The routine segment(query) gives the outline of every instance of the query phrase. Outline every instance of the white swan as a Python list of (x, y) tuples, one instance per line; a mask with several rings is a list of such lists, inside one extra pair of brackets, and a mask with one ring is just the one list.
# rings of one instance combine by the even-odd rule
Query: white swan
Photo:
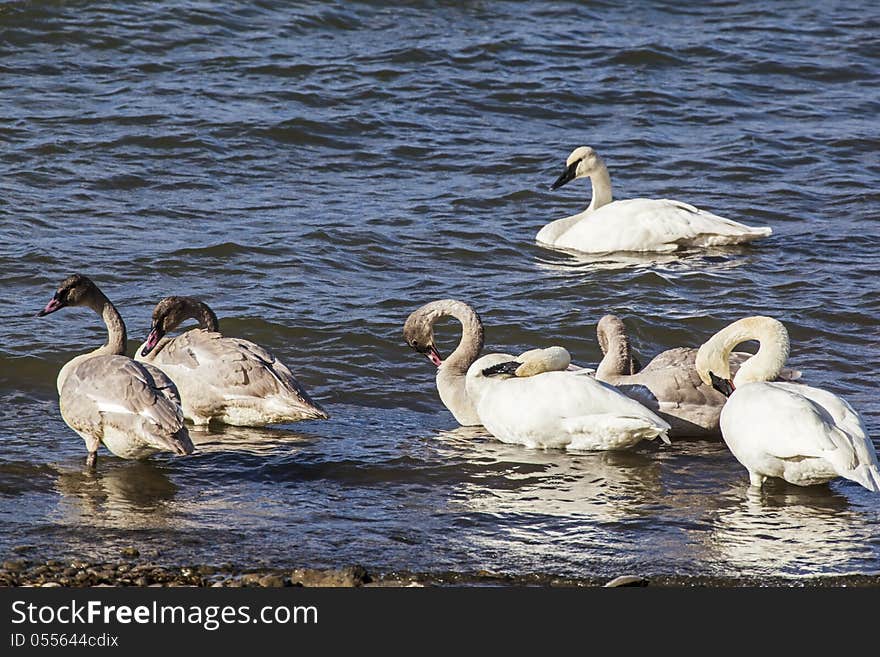
[(66, 423), (84, 439), (88, 451), (87, 466), (95, 467), (98, 448), (102, 442), (112, 453), (123, 458), (142, 458), (158, 451), (170, 451), (180, 455), (191, 454), (194, 448), (185, 426), (178, 393), (173, 383), (157, 368), (136, 362), (125, 355), (126, 331), (121, 317), (113, 305), (89, 278), (75, 273), (63, 281), (51, 300), (37, 316), (41, 317), (67, 306), (87, 306), (102, 316), (108, 330), (108, 343), (89, 353), (77, 356), (63, 366), (57, 378), (61, 414)]
[[(720, 435), (720, 415), (726, 401), (726, 397), (701, 380), (695, 369), (695, 364), (698, 348), (681, 347), (667, 350), (657, 355), (643, 369), (632, 352), (625, 325), (619, 317), (610, 314), (602, 317), (597, 325), (597, 337), (604, 356), (596, 371), (596, 378), (617, 387), (628, 396), (638, 401), (659, 415), (671, 425), (670, 437), (703, 437)], [(739, 368), (752, 354), (745, 352), (734, 352), (730, 355), (731, 371), (734, 375)], [(784, 367), (777, 378), (792, 382), (802, 376), (799, 371)]]
[[(217, 316), (203, 301), (189, 297), (170, 296), (163, 299), (154, 308), (150, 333), (143, 345), (136, 351), (135, 359), (150, 363), (165, 372), (176, 384), (180, 392), (184, 416), (198, 425), (207, 425), (213, 419), (230, 425), (255, 426), (329, 417), (322, 407), (312, 400), (287, 367), (264, 348), (250, 341), (221, 335)], [(199, 326), (173, 338), (163, 337), (188, 318), (199, 320)]]
[[(650, 411), (621, 393), (613, 387), (595, 380), (584, 371), (567, 371), (570, 361), (567, 351), (559, 347), (526, 352), (518, 360), (507, 354), (494, 353), (478, 358), (483, 345), (483, 328), (479, 316), (469, 305), (453, 300), (442, 300), (429, 303), (413, 312), (404, 325), (404, 336), (409, 346), (428, 357), (438, 368), (437, 383), (441, 398), (459, 422), (465, 425), (482, 425), (500, 441), (535, 447), (560, 447), (579, 450), (618, 449), (631, 447), (642, 440), (659, 437), (665, 441), (669, 425)], [(459, 345), (447, 360), (442, 359), (434, 344), (433, 325), (442, 316), (453, 316), (462, 323), (463, 333)]]
[[(826, 482), (837, 477), (847, 478), (872, 491), (880, 492), (880, 467), (875, 449), (868, 436), (862, 419), (843, 398), (824, 390), (804, 385), (768, 381), (778, 375), (789, 353), (788, 333), (782, 323), (769, 317), (755, 316), (738, 320), (717, 333), (700, 347), (696, 360), (696, 368), (701, 379), (729, 397), (721, 413), (720, 424), (723, 438), (733, 454), (748, 471), (751, 485), (759, 488), (768, 477), (778, 477), (797, 485), (810, 485)], [(731, 381), (729, 354), (735, 346), (747, 340), (759, 340), (759, 351), (744, 363)]]
[(687, 247), (705, 247), (740, 244), (768, 236), (773, 232), (769, 227), (752, 227), (715, 215), (679, 201), (660, 199), (637, 199), (612, 201), (611, 180), (606, 166), (594, 149), (584, 146), (574, 150), (568, 157), (565, 170), (553, 184), (550, 190), (555, 190), (570, 181), (587, 176), (592, 179), (592, 199), (588, 207), (581, 213), (549, 223), (539, 231), (535, 239), (540, 245), (589, 253), (630, 252), (668, 252)]

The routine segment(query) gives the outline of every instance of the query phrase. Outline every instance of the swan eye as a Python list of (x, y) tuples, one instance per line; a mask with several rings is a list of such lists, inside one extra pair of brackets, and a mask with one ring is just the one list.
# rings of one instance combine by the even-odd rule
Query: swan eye
[(418, 342), (415, 340), (413, 340), (411, 344), (412, 348), (418, 351), (419, 349), (420, 351), (419, 347)]

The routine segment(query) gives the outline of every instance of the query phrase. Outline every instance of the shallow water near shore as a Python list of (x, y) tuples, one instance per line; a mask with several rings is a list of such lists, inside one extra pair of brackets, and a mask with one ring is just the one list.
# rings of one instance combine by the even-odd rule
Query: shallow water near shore
[[(487, 348), (514, 352), (561, 343), (581, 365), (598, 362), (595, 322), (608, 311), (623, 315), (643, 363), (665, 348), (699, 344), (728, 322), (750, 314), (770, 314), (787, 324), (793, 345), (789, 363), (810, 383), (841, 395), (860, 411), (876, 445), (880, 436), (880, 400), (874, 371), (880, 348), (877, 93), (879, 14), (868, 1), (819, 8), (812, 3), (706, 3), (689, 9), (658, 2), (627, 10), (613, 3), (333, 4), (302, 6), (268, 1), (253, 4), (177, 2), (125, 8), (107, 3), (0, 3), (0, 133), (4, 137), (0, 240), (0, 555), (113, 561), (127, 545), (158, 562), (326, 567), (360, 562), (372, 571), (489, 572), (607, 578), (621, 573), (718, 578), (880, 574), (880, 497), (846, 480), (804, 489), (775, 481), (762, 494), (749, 493), (747, 475), (721, 442), (647, 443), (628, 453), (569, 454), (503, 445), (479, 430), (460, 428), (438, 400), (431, 363), (405, 347), (400, 331), (407, 314), (426, 301), (449, 297), (470, 301), (484, 317)], [(85, 272), (115, 302), (127, 322), (131, 350), (145, 338), (153, 304), (168, 293), (201, 296), (218, 312), (224, 332), (262, 343), (288, 364), (332, 419), (262, 429), (220, 428), (194, 433), (196, 454), (130, 463), (101, 451), (96, 472), (85, 472), (83, 441), (60, 420), (54, 379), (65, 361), (105, 340), (99, 317), (78, 308), (35, 319), (64, 275)], [(595, 147), (608, 164), (616, 198), (672, 197), (752, 225), (770, 225), (775, 234), (749, 247), (669, 255), (585, 258), (539, 248), (533, 237), (545, 223), (583, 209), (590, 193), (583, 180), (549, 193), (569, 151), (582, 143)], [(448, 355), (459, 335), (451, 321), (437, 329), (442, 352)]]

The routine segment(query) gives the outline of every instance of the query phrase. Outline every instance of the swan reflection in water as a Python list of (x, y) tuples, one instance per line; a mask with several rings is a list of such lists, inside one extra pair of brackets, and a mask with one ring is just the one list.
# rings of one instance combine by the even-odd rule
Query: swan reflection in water
[(314, 437), (281, 429), (223, 426), (204, 430), (193, 430), (191, 435), (196, 450), (186, 463), (168, 461), (160, 457), (135, 461), (107, 457), (102, 467), (94, 471), (62, 470), (58, 475), (57, 488), (62, 497), (58, 510), (61, 523), (70, 526), (86, 526), (121, 529), (152, 529), (161, 528), (180, 529), (205, 525), (215, 508), (226, 508), (229, 502), (221, 496), (201, 497), (195, 502), (178, 498), (179, 486), (172, 481), (180, 470), (201, 470), (208, 468), (225, 472), (231, 462), (236, 461), (232, 470), (240, 469), (242, 458), (260, 463), (268, 456), (290, 453), (316, 441)]
[(880, 571), (880, 548), (874, 539), (880, 519), (880, 512), (866, 513), (867, 509), (853, 510), (849, 497), (835, 489), (844, 487), (848, 494), (856, 485), (841, 484), (800, 487), (775, 479), (760, 490), (750, 489), (738, 482), (720, 496), (722, 500), (713, 523), (713, 530), (707, 537), (707, 555), (725, 574), (806, 576)]
[(158, 459), (138, 461), (126, 461), (109, 457), (104, 460), (102, 467), (91, 471), (61, 471), (58, 476), (57, 487), (62, 496), (58, 509), (61, 524), (72, 526), (131, 529), (165, 528), (180, 521), (173, 504), (179, 489), (167, 475), (168, 467)]
[(458, 489), (448, 502), (450, 509), (467, 528), (467, 532), (456, 532), (447, 538), (448, 547), (470, 555), (469, 559), (487, 569), (508, 572), (536, 571), (583, 575), (585, 566), (592, 571), (608, 558), (627, 561), (639, 552), (654, 508), (664, 504), (661, 466), (649, 447), (625, 451), (577, 452), (532, 449), (496, 441), (478, 428), (468, 427), (442, 433), (435, 438), (437, 449), (449, 451), (447, 458), (462, 460), (480, 466)]
[(668, 253), (617, 252), (611, 253), (591, 254), (565, 249), (556, 249), (565, 255), (558, 257), (536, 255), (535, 260), (536, 266), (541, 270), (566, 276), (577, 273), (592, 271), (631, 269), (638, 270), (650, 270), (659, 275), (672, 275), (696, 272), (721, 273), (748, 264), (753, 257), (753, 249), (743, 247), (731, 246), (698, 250), (685, 250)]
[(211, 425), (210, 428), (193, 428), (190, 434), (196, 449), (196, 459), (201, 455), (228, 452), (244, 453), (267, 456), (276, 455), (280, 452), (289, 452), (319, 442), (319, 437), (298, 431), (274, 427), (242, 427), (227, 425)]
[(479, 463), (485, 467), (486, 475), (467, 483), (456, 503), (470, 511), (497, 514), (507, 513), (586, 518), (598, 522), (614, 522), (639, 514), (640, 507), (662, 501), (661, 465), (646, 450), (579, 452), (533, 449), (494, 440), (484, 429), (477, 427), (460, 427), (454, 430), (440, 432), (436, 439), (438, 449), (453, 452), (448, 457)]

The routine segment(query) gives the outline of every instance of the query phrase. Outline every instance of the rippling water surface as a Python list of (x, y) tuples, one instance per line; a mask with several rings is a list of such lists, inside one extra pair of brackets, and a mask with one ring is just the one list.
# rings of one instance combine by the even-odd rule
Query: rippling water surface
[[(651, 3), (352, 3), (298, 5), (257, 2), (106, 3), (10, 2), (0, 4), (0, 317), (0, 554), (31, 544), (30, 555), (114, 557), (125, 544), (161, 560), (314, 565), (359, 562), (376, 569), (448, 570), (605, 576), (621, 572), (779, 576), (880, 572), (879, 498), (847, 480), (805, 489), (776, 483), (761, 496), (747, 494), (747, 475), (721, 442), (642, 446), (633, 452), (574, 455), (505, 445), (457, 424), (438, 400), (430, 364), (404, 346), (400, 329), (408, 313), (426, 301), (450, 296), (471, 302), (484, 317), (488, 347), (515, 350), (563, 343), (582, 364), (598, 361), (595, 322), (607, 311), (624, 315), (643, 360), (668, 347), (698, 344), (723, 325), (747, 314), (770, 314), (784, 321), (793, 337), (790, 364), (859, 409), (876, 441), (880, 436), (877, 384), (880, 247), (878, 224), (880, 15), (873, 3), (754, 2)], [(333, 419), (264, 429), (218, 428), (200, 436), (194, 456), (130, 462), (102, 452), (96, 474), (83, 472), (84, 445), (59, 417), (54, 377), (66, 360), (101, 343), (105, 329), (90, 311), (75, 309), (35, 319), (61, 279), (73, 270), (89, 274), (118, 306), (128, 325), (131, 348), (145, 337), (153, 304), (167, 294), (200, 295), (218, 312), (225, 332), (261, 342), (288, 363)], [(590, 188), (582, 181), (548, 192), (570, 149), (593, 145), (608, 163), (617, 197), (673, 197), (775, 232), (752, 247), (658, 257), (579, 259), (534, 245), (540, 226), (585, 207)], [(447, 353), (459, 336), (451, 322), (437, 333)]]

